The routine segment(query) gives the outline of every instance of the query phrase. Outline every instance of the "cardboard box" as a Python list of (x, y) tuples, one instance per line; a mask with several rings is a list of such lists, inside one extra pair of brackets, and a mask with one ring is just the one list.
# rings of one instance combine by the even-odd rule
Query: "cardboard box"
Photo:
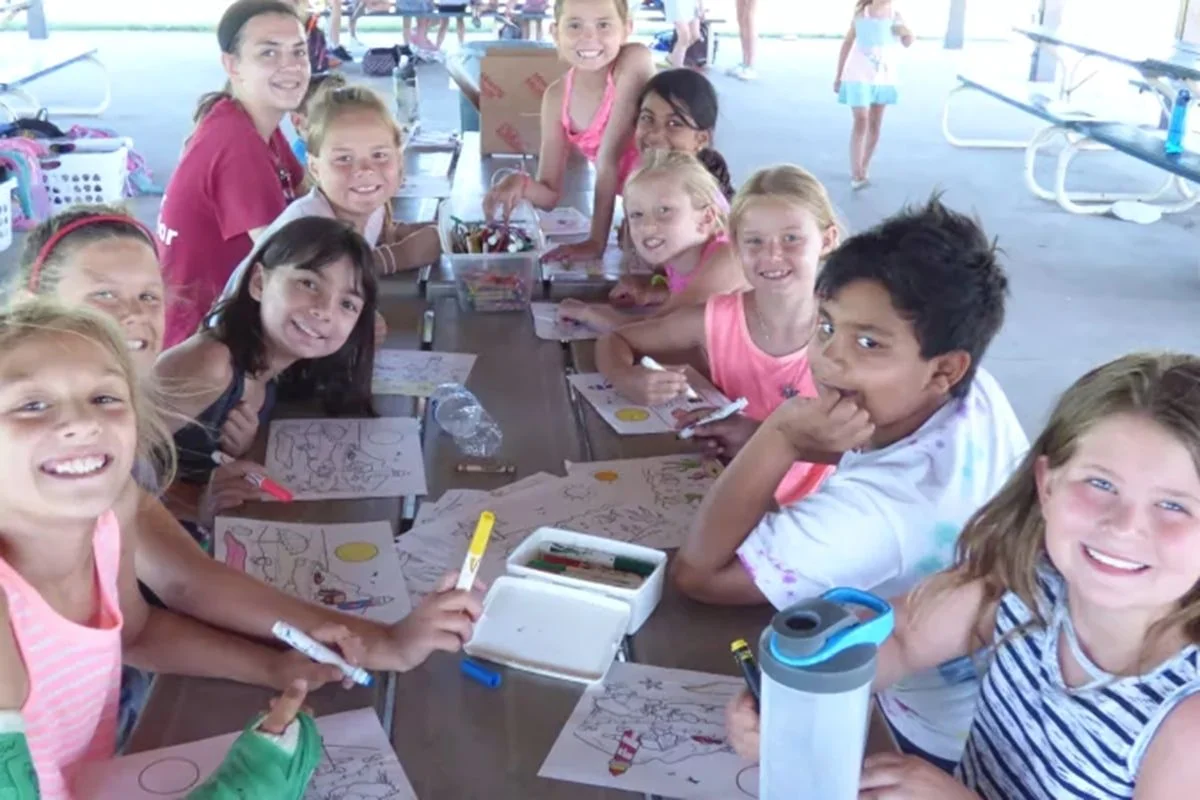
[(477, 85), (473, 85), (469, 75), (457, 70), (451, 75), (465, 95), (480, 111), (481, 153), (486, 154), (516, 154), (537, 155), (540, 147), (540, 116), (542, 97), (548, 85), (565, 73), (567, 67), (559, 59), (555, 49), (541, 47), (493, 47), (488, 49), (480, 62), (480, 75)]

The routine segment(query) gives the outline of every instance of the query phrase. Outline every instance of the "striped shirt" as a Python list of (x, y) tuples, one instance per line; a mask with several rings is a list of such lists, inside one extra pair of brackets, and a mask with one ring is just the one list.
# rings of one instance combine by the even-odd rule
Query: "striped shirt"
[(41, 800), (70, 800), (69, 784), (73, 774), (83, 762), (111, 758), (114, 752), (118, 702), (120, 686), (122, 618), (118, 601), (118, 578), (120, 559), (120, 535), (116, 515), (109, 511), (98, 519), (94, 535), (94, 552), (98, 605), (93, 625), (81, 625), (63, 618), (5, 561), (0, 558), (0, 586), (7, 598), (12, 630), (28, 676), (28, 694), (21, 711), (26, 724), (27, 738), (40, 786)]
[[(1048, 566), (1039, 569), (1037, 602), (1049, 624), (1045, 629), (1033, 627), (1009, 638), (998, 646), (984, 680), (974, 723), (959, 771), (959, 778), (986, 800), (1056, 800), (1065, 799), (1110, 800), (1133, 797), (1138, 769), (1149, 744), (1165, 717), (1183, 700), (1200, 691), (1197, 647), (1192, 644), (1144, 676), (1120, 677), (1105, 672), (1087, 658), (1077, 641), (1067, 612), (1065, 584), (1060, 574)], [(1010, 593), (999, 604), (995, 629), (996, 641), (1033, 617), (1021, 599)], [(1075, 659), (1094, 679), (1077, 689), (1066, 686), (1059, 663), (1059, 636), (1064, 635)]]

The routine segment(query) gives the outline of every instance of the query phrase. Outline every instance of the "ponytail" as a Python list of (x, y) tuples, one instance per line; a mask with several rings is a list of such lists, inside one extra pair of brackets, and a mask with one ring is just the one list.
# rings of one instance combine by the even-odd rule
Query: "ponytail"
[(709, 172), (713, 176), (726, 200), (732, 200), (735, 194), (727, 162), (721, 154), (712, 148), (705, 148), (697, 153), (697, 158), (700, 162)]
[(232, 84), (227, 80), (223, 88), (218, 91), (206, 93), (200, 97), (197, 107), (193, 115), (193, 121), (194, 125), (198, 125), (204, 119), (217, 103), (226, 99), (233, 99)]

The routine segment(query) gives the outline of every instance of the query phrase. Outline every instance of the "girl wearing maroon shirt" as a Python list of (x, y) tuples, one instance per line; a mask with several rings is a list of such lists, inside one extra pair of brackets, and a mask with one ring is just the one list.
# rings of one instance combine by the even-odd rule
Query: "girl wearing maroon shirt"
[(224, 91), (203, 96), (196, 114), (196, 126), (163, 198), (156, 234), (170, 299), (163, 345), (170, 347), (194, 333), (235, 267), (250, 253), (255, 239), (298, 194), (305, 175), (278, 126), (285, 115), (301, 105), (310, 77), (305, 30), (292, 5), (282, 0), (238, 0), (226, 10), (217, 28), (222, 63), (229, 77)]

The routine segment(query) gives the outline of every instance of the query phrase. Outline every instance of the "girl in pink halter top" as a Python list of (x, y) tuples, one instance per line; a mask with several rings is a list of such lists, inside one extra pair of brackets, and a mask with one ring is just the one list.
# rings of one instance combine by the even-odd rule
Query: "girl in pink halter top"
[[(569, 111), (570, 100), (573, 94), (576, 69), (572, 66), (563, 77), (564, 85), (563, 98), (560, 117), (566, 141), (577, 149), (588, 161), (595, 163), (599, 155), (604, 134), (611, 117), (616, 96), (616, 89), (612, 69), (607, 70), (605, 90), (600, 104), (587, 127), (579, 131), (574, 131)], [(618, 192), (622, 189), (628, 177), (637, 166), (639, 161), (639, 155), (634, 141), (631, 136), (619, 162), (619, 179)]]

